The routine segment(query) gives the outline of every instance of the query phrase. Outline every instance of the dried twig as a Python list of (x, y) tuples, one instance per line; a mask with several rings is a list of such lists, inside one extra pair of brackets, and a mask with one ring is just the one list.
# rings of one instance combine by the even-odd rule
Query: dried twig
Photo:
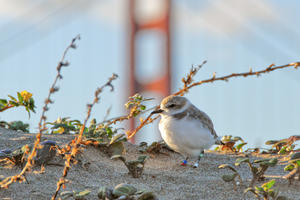
[[(300, 66), (300, 62), (295, 62), (288, 64), (279, 66), (275, 66), (275, 64), (272, 64), (265, 69), (263, 70), (253, 72), (251, 67), (249, 71), (250, 72), (238, 73), (232, 73), (232, 74), (220, 77), (215, 77), (215, 73), (214, 73), (212, 78), (208, 79), (193, 83), (192, 82), (188, 82), (187, 85), (184, 81), (184, 88), (173, 94), (176, 95), (182, 95), (186, 93), (190, 88), (207, 83), (214, 82), (220, 80), (224, 81), (228, 81), (228, 79), (235, 77), (241, 77), (254, 76), (259, 76), (262, 74), (270, 72), (276, 70), (290, 67), (294, 67), (296, 69)], [(190, 75), (189, 73), (188, 78)]]
[[(251, 67), (249, 71), (250, 72), (236, 73), (232, 73), (232, 74), (220, 77), (216, 77), (216, 76), (215, 72), (212, 77), (212, 78), (204, 80), (197, 82), (193, 82), (193, 78), (198, 71), (206, 62), (205, 60), (203, 63), (196, 68), (192, 67), (192, 68), (186, 78), (183, 78), (182, 81), (184, 83), (184, 87), (177, 92), (172, 95), (179, 95), (183, 96), (190, 89), (193, 87), (204, 84), (205, 83), (210, 83), (221, 80), (224, 81), (228, 81), (230, 78), (237, 77), (259, 76), (266, 73), (280, 69), (289, 68), (289, 67), (293, 67), (296, 69), (300, 66), (300, 62), (296, 62), (284, 65), (276, 66), (274, 65), (276, 64), (272, 64), (265, 69), (263, 70), (253, 72)], [(148, 115), (146, 119), (142, 121), (140, 125), (134, 130), (131, 132), (127, 132), (128, 138), (132, 138), (137, 132), (147, 124), (152, 122), (155, 120), (151, 118), (152, 114)], [(158, 105), (157, 108), (159, 107)]]
[(87, 104), (88, 112), (87, 110), (87, 115), (82, 126), (81, 127), (79, 135), (75, 137), (72, 141), (66, 148), (69, 149), (70, 154), (65, 154), (65, 159), (66, 159), (64, 168), (63, 173), (61, 177), (57, 183), (57, 188), (54, 194), (51, 199), (55, 200), (61, 187), (65, 185), (65, 183), (67, 183), (66, 177), (70, 168), (71, 168), (71, 162), (75, 157), (77, 153), (79, 150), (79, 145), (82, 139), (83, 133), (88, 120), (89, 120), (92, 109), (95, 104), (98, 103), (99, 99), (99, 95), (103, 90), (106, 87), (111, 87), (112, 92), (114, 88), (112, 84), (111, 84), (113, 80), (114, 80), (118, 77), (115, 73), (109, 79), (107, 83), (95, 91), (94, 99), (92, 104)]
[(21, 172), (17, 175), (8, 177), (1, 182), (0, 181), (1, 188), (8, 188), (8, 186), (14, 182), (19, 181), (21, 182), (25, 180), (24, 177), (26, 172), (31, 170), (32, 165), (33, 166), (34, 162), (33, 158), (36, 156), (37, 150), (41, 148), (40, 142), (41, 140), (42, 133), (46, 130), (45, 123), (47, 118), (46, 118), (45, 114), (49, 109), (48, 104), (52, 104), (53, 102), (50, 98), (52, 94), (58, 91), (59, 89), (56, 85), (56, 84), (58, 80), (63, 78), (61, 74), (61, 68), (63, 67), (67, 67), (69, 64), (69, 62), (65, 61), (65, 57), (67, 53), (71, 48), (75, 49), (76, 47), (75, 41), (80, 39), (79, 35), (72, 39), (72, 40), (63, 53), (62, 57), (57, 67), (57, 75), (49, 91), (47, 98), (46, 98), (41, 117), (38, 126), (39, 124), (39, 132), (37, 133), (35, 142), (31, 152), (28, 157), (25, 165)]
[[(133, 117), (132, 114), (128, 113), (130, 114), (120, 116), (105, 120), (99, 123), (97, 123), (97, 126), (104, 124), (105, 124), (106, 127), (112, 124), (116, 124), (117, 122), (121, 122), (125, 120), (127, 120)], [(157, 108), (157, 106), (153, 106), (155, 107), (152, 107), (146, 110), (140, 112), (140, 114), (143, 114), (148, 112)]]
[[(126, 133), (128, 137), (128, 139), (132, 138), (138, 131), (146, 125), (151, 123), (155, 120), (159, 118), (159, 116), (154, 117), (156, 118), (151, 118), (153, 114), (151, 114), (153, 113), (149, 114), (145, 120), (142, 120), (139, 126), (131, 132), (130, 131), (126, 132)], [(157, 109), (160, 107), (158, 106), (155, 108)]]

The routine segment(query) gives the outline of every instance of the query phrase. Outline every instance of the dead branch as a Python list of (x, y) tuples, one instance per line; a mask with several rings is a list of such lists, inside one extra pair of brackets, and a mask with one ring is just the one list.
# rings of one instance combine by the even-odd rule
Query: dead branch
[(114, 88), (112, 84), (112, 81), (119, 77), (115, 74), (113, 74), (106, 83), (95, 91), (94, 99), (92, 104), (87, 104), (88, 112), (87, 110), (87, 115), (81, 128), (78, 137), (77, 135), (68, 146), (69, 151), (67, 151), (72, 153), (68, 154), (65, 154), (65, 159), (66, 159), (62, 176), (61, 177), (57, 183), (57, 188), (54, 194), (51, 199), (55, 200), (61, 187), (65, 185), (67, 182), (66, 178), (69, 170), (71, 167), (71, 161), (76, 158), (75, 157), (79, 150), (79, 145), (82, 139), (83, 133), (88, 120), (89, 120), (92, 109), (95, 104), (98, 103), (99, 99), (99, 95), (103, 90), (106, 87), (110, 87), (113, 92)]
[[(252, 71), (252, 68), (250, 68), (249, 72), (237, 73), (232, 73), (232, 74), (220, 77), (216, 77), (216, 75), (214, 72), (212, 78), (203, 80), (198, 82), (193, 82), (193, 78), (201, 67), (207, 62), (205, 61), (195, 69), (193, 66), (186, 78), (183, 78), (182, 81), (184, 85), (184, 87), (177, 92), (172, 95), (179, 95), (183, 96), (190, 89), (193, 87), (201, 85), (205, 83), (211, 83), (217, 81), (229, 81), (229, 79), (236, 77), (242, 77), (255, 76), (259, 77), (262, 74), (268, 73), (275, 70), (293, 67), (297, 70), (300, 65), (300, 62), (296, 62), (284, 65), (276, 66), (273, 64), (262, 70), (258, 71)], [(130, 132), (127, 132), (128, 138), (132, 138), (135, 134), (147, 124), (150, 123), (154, 121), (155, 120), (151, 118), (152, 114), (148, 115), (146, 119), (142, 121), (140, 125), (137, 128)], [(158, 105), (157, 108), (159, 107)]]
[(45, 125), (46, 123), (46, 119), (47, 119), (45, 114), (49, 109), (48, 104), (52, 104), (53, 102), (50, 98), (52, 94), (58, 91), (59, 89), (56, 85), (56, 84), (58, 80), (63, 78), (61, 74), (61, 68), (63, 67), (67, 67), (69, 64), (69, 62), (65, 61), (65, 57), (70, 48), (76, 49), (76, 45), (75, 42), (81, 38), (78, 34), (75, 38), (73, 38), (71, 42), (67, 47), (63, 53), (63, 54), (56, 68), (57, 70), (57, 75), (50, 89), (44, 105), (41, 117), (38, 126), (39, 124), (39, 131), (36, 135), (36, 139), (34, 143), (34, 147), (33, 147), (31, 152), (28, 157), (25, 165), (21, 172), (17, 175), (8, 177), (1, 182), (0, 181), (1, 188), (8, 188), (8, 186), (14, 182), (19, 181), (21, 182), (25, 180), (24, 178), (27, 171), (30, 171), (34, 163), (33, 159), (36, 155), (36, 153), (37, 149), (41, 148), (40, 142), (41, 140), (42, 133), (47, 129)]

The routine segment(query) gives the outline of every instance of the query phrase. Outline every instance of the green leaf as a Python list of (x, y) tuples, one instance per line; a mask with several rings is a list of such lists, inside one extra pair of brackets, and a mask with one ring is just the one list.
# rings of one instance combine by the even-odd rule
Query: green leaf
[(14, 101), (17, 102), (17, 99), (10, 95), (8, 95), (9, 98)]
[(267, 145), (273, 145), (279, 142), (278, 140), (269, 140), (264, 143)]
[(133, 116), (136, 117), (140, 112), (137, 110), (136, 110), (133, 112)]
[(276, 200), (288, 200), (288, 198), (284, 196), (277, 196)]
[(220, 147), (218, 146), (213, 150), (215, 151), (219, 151)]
[(28, 113), (30, 119), (30, 111), (28, 107), (25, 107), (25, 108)]
[(237, 173), (233, 173), (235, 174), (227, 174), (222, 176), (222, 180), (226, 182), (229, 182), (234, 181), (234, 180), (237, 175)]
[(293, 145), (287, 146), (286, 151), (290, 152), (291, 151), (295, 148), (295, 144), (291, 144)]
[(78, 192), (74, 191), (73, 194), (74, 199), (78, 200), (82, 200), (86, 199), (85, 196), (86, 196), (92, 191), (88, 190), (86, 190)]
[(228, 168), (229, 166), (229, 164), (223, 164), (218, 166), (219, 169)]
[(275, 183), (276, 182), (275, 179), (272, 179), (272, 180), (266, 183), (262, 184), (262, 186), (264, 189), (264, 191), (267, 191), (271, 189)]
[(287, 146), (283, 146), (280, 150), (278, 154), (286, 154), (287, 152)]
[(113, 134), (113, 132), (110, 127), (106, 127), (108, 128), (105, 128), (107, 134), (109, 138), (111, 138)]
[(17, 93), (18, 99), (20, 104), (23, 105), (24, 101), (23, 97), (22, 96), (18, 91)]
[(112, 144), (109, 146), (110, 152), (111, 150), (111, 155), (122, 155), (124, 153), (125, 149), (124, 144), (121, 142), (116, 142)]
[(228, 142), (232, 140), (231, 138), (233, 137), (230, 135), (226, 135), (224, 136), (223, 136), (221, 140), (224, 142)]
[(296, 159), (300, 159), (300, 152), (295, 152), (297, 153), (292, 154), (291, 159), (292, 160)]
[(134, 186), (127, 184), (122, 183), (122, 184), (117, 185), (113, 190), (113, 195), (117, 197), (124, 196), (130, 196), (136, 193), (137, 191), (137, 190)]
[(244, 193), (251, 192), (255, 194), (255, 192), (253, 188), (251, 187), (250, 187), (246, 189), (245, 188)]
[(284, 167), (284, 171), (292, 171), (294, 169), (294, 165), (292, 164), (290, 164)]
[(219, 165), (218, 168), (221, 169), (228, 168), (233, 171), (237, 173), (236, 169), (230, 165), (228, 164), (221, 164), (223, 165)]
[(268, 166), (272, 167), (276, 165), (278, 161), (278, 160), (277, 158), (273, 158), (271, 159), (265, 159), (259, 160), (255, 160), (254, 163), (258, 163), (262, 166)]
[(273, 198), (276, 196), (276, 192), (272, 189), (271, 189), (269, 190), (268, 191), (268, 195)]
[(140, 108), (141, 110), (145, 110), (146, 108), (146, 106), (145, 105), (141, 105)]
[(255, 185), (255, 190), (260, 192), (264, 192), (264, 188), (256, 186)]
[(126, 161), (125, 157), (120, 155), (114, 155), (110, 158), (113, 160), (114, 159), (119, 159), (123, 161), (124, 163)]
[(238, 166), (243, 162), (249, 163), (249, 161), (250, 163), (249, 158), (238, 158), (235, 162), (235, 166)]
[(111, 145), (112, 144), (117, 142), (126, 141), (126, 136), (123, 134), (118, 134), (114, 136), (111, 140), (109, 144)]
[(242, 143), (238, 145), (237, 144), (236, 148), (239, 152), (242, 148), (242, 147), (246, 145), (248, 143)]
[(62, 198), (62, 200), (65, 200), (74, 196), (72, 195), (75, 194), (71, 191), (64, 191), (60, 193), (60, 195)]
[(243, 143), (243, 139), (241, 137), (237, 136), (236, 136), (231, 139), (237, 142), (238, 141), (242, 141)]
[(144, 161), (149, 157), (145, 155), (140, 155), (142, 156), (139, 156), (137, 160), (141, 163), (142, 163), (146, 162)]
[(7, 101), (8, 102), (6, 99), (0, 99), (0, 104), (5, 105), (3, 106), (7, 105)]
[(276, 158), (272, 158), (271, 160), (270, 158), (269, 165), (269, 166), (273, 167), (274, 166), (278, 163), (278, 159)]
[(35, 99), (31, 98), (29, 100), (29, 109), (33, 112), (35, 113), (35, 108), (34, 110), (35, 107), (34, 100)]
[(252, 162), (257, 163), (268, 162), (270, 159), (268, 157), (267, 159), (255, 160)]
[(10, 104), (17, 107), (19, 106), (19, 103), (15, 101), (11, 101), (10, 99), (9, 104)]
[(255, 173), (256, 175), (258, 171), (258, 168), (253, 166), (252, 165), (251, 171)]

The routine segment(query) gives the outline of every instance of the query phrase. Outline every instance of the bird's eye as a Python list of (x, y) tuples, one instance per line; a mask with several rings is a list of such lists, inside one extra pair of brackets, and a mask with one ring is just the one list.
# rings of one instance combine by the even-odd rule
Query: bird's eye
[(177, 105), (173, 104), (168, 105), (168, 108), (173, 108)]

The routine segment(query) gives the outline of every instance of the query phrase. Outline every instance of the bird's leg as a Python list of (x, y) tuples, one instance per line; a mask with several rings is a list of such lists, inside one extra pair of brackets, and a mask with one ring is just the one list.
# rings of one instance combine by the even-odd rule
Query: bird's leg
[(204, 151), (203, 149), (198, 157), (197, 161), (196, 162), (193, 166), (194, 168), (198, 168), (199, 164), (199, 163), (201, 159), (204, 155)]
[(187, 165), (188, 157), (185, 157), (185, 158), (181, 163), (180, 165), (182, 166), (186, 166)]

